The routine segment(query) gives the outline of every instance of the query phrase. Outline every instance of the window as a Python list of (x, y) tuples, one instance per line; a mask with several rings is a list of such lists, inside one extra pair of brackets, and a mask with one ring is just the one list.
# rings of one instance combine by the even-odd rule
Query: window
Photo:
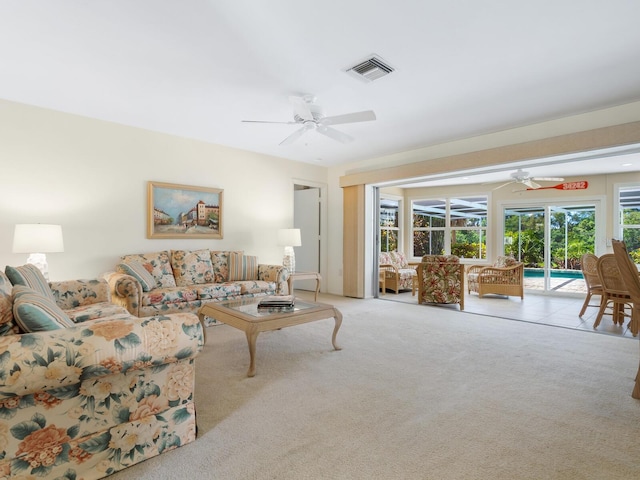
[(486, 259), (487, 211), (487, 197), (483, 196), (471, 197), (417, 200), (412, 202), (413, 256), (418, 257), (429, 254), (443, 254), (450, 253), (460, 257), (482, 259)]
[(459, 257), (479, 259), (486, 259), (487, 215), (487, 197), (475, 197), (473, 198), (450, 199), (451, 250), (451, 253)]
[(633, 186), (631, 187), (624, 187), (619, 189), (619, 193), (618, 204), (620, 229), (619, 234), (624, 241), (635, 263), (640, 263), (640, 186)]
[(421, 200), (412, 202), (413, 251), (413, 256), (418, 257), (429, 254), (441, 254), (445, 252), (446, 201), (442, 199), (436, 200)]
[(399, 213), (400, 201), (386, 198), (381, 198), (380, 203), (380, 252), (398, 251), (399, 233)]

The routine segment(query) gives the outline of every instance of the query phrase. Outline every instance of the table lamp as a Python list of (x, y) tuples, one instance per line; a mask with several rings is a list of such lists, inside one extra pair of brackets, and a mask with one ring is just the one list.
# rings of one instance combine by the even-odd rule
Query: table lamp
[(278, 230), (278, 246), (284, 246), (284, 252), (283, 265), (289, 270), (290, 274), (295, 272), (295, 255), (293, 247), (297, 246), (301, 246), (301, 238), (300, 229), (292, 229), (282, 229)]
[(13, 253), (30, 253), (26, 263), (32, 264), (39, 268), (47, 281), (49, 280), (47, 260), (45, 253), (64, 252), (62, 230), (60, 225), (40, 224), (15, 224), (13, 247)]

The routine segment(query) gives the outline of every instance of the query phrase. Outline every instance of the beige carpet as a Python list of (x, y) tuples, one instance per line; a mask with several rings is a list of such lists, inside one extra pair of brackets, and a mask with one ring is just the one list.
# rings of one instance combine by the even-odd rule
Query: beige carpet
[(639, 356), (638, 340), (463, 313), (451, 309), (373, 300), (357, 300), (326, 296), (321, 301), (338, 305), (345, 317), (337, 339), (343, 350), (333, 351), (330, 339), (333, 319), (261, 334), (257, 343), (257, 377), (247, 379), (248, 351), (244, 334), (226, 325), (208, 328), (208, 343), (197, 361), (196, 402), (199, 428), (197, 441), (112, 476), (116, 479), (414, 479), (640, 479), (640, 402), (631, 397)]

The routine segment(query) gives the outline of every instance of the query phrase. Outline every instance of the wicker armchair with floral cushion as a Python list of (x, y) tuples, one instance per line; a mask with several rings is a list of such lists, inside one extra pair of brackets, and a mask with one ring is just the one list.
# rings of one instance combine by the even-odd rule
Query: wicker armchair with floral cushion
[(384, 279), (384, 283), (381, 278), (380, 284), (386, 289), (394, 290), (397, 295), (400, 290), (413, 290), (413, 282), (417, 275), (417, 263), (408, 263), (403, 252), (381, 252), (379, 255), (379, 268), (381, 275)]
[(418, 267), (419, 294), (418, 303), (453, 304), (460, 304), (460, 310), (464, 310), (464, 265), (459, 262), (459, 257), (452, 255), (424, 255)]
[(468, 292), (476, 292), (481, 297), (486, 294), (495, 294), (509, 296), (519, 296), (523, 300), (524, 290), (524, 263), (517, 261), (514, 257), (508, 256), (498, 256), (496, 262), (491, 266), (485, 266), (475, 265), (470, 267), (467, 273), (467, 278)]

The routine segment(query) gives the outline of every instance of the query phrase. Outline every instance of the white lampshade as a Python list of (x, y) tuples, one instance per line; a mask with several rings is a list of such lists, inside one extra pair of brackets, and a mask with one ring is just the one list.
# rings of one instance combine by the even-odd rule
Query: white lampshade
[(40, 224), (16, 224), (14, 232), (13, 253), (30, 253), (27, 262), (36, 266), (40, 269), (46, 279), (49, 280), (48, 267), (45, 253), (64, 252), (62, 229), (60, 225)]
[(297, 246), (301, 246), (301, 236), (300, 229), (292, 229), (282, 229), (278, 230), (278, 246), (289, 246), (293, 247)]
[(60, 225), (40, 224), (17, 224), (14, 231), (13, 250), (14, 253), (51, 253), (64, 251), (62, 229)]

